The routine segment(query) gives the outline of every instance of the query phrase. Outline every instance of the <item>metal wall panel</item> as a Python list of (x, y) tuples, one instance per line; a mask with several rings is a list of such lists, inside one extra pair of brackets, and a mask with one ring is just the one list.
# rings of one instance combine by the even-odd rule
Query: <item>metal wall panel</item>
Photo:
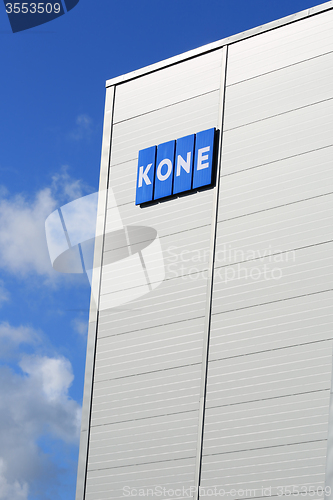
[[(207, 256), (210, 243), (210, 226), (209, 225), (185, 231), (177, 232), (159, 238), (163, 253), (165, 270), (165, 280), (187, 275), (191, 273), (207, 270), (208, 260)], [(106, 266), (102, 273), (102, 280), (101, 295), (108, 293), (108, 285), (110, 280), (112, 280), (112, 274)], [(145, 243), (145, 234), (138, 232), (136, 241)], [(159, 260), (159, 256), (151, 256), (150, 263), (153, 264)], [(104, 264), (107, 260), (109, 252), (105, 248), (104, 259)], [(179, 230), (178, 226), (173, 228), (173, 230)], [(130, 265), (129, 270), (134, 266)], [(119, 250), (123, 249), (120, 246)], [(124, 282), (124, 289), (126, 287)]]
[[(203, 475), (202, 486), (206, 487), (210, 485), (222, 486), (229, 493), (232, 489), (243, 490), (255, 489), (257, 497), (262, 496), (262, 487), (276, 487), (295, 485), (312, 485), (313, 489), (323, 485), (324, 477), (326, 445), (325, 441), (269, 448), (217, 455), (203, 456)], [(269, 496), (269, 490), (265, 495)], [(277, 496), (276, 490), (274, 490), (275, 496)], [(243, 495), (246, 499), (249, 495)]]
[(276, 116), (238, 128), (224, 132), (222, 168), (223, 175), (251, 168), (297, 155), (310, 151), (332, 145), (333, 111), (333, 99), (312, 105), (281, 115)]
[[(163, 447), (168, 445), (170, 439), (174, 439), (174, 428), (179, 438), (180, 432), (190, 436), (194, 435), (196, 431), (192, 430), (196, 427), (197, 411), (188, 411), (186, 417), (183, 417), (177, 413), (158, 416), (150, 420), (144, 419), (140, 422), (136, 422), (136, 420), (124, 421), (103, 426), (96, 426), (92, 428), (90, 445), (91, 455), (95, 457), (100, 449), (111, 448), (117, 446), (124, 447), (128, 444), (136, 441), (140, 442), (147, 441), (150, 430), (151, 430), (151, 437), (150, 441), (153, 446), (156, 440), (162, 434), (161, 438), (164, 442)], [(133, 452), (134, 450), (129, 447), (126, 452)], [(117, 452), (116, 447), (112, 451)]]
[[(305, 201), (290, 204), (267, 210), (257, 212), (218, 223), (217, 249), (216, 256), (216, 266), (224, 266), (248, 260), (255, 260), (260, 261), (266, 257), (270, 257), (270, 262), (275, 263), (285, 259), (294, 260), (294, 250), (315, 244), (325, 243), (333, 240), (333, 194), (312, 198)], [(284, 256), (278, 256), (283, 252), (289, 252)]]
[(92, 470), (143, 463), (147, 462), (147, 458), (154, 461), (173, 460), (194, 456), (196, 447), (197, 437), (198, 413), (195, 411), (187, 413), (185, 417), (176, 414), (147, 419), (143, 419), (141, 422), (133, 421), (118, 423), (106, 426), (93, 428), (91, 436), (89, 461), (88, 468)]
[(269, 303), (264, 305), (213, 315), (212, 319), (209, 356), (211, 361), (245, 355), (263, 351), (267, 352), (275, 349), (332, 339), (333, 335), (332, 331), (333, 313), (332, 307), (333, 297), (333, 290), (322, 293), (309, 295), (298, 298)]
[[(219, 91), (214, 91), (207, 94), (184, 101), (168, 107), (159, 109), (153, 112), (116, 124), (113, 129), (113, 146), (111, 154), (111, 170), (110, 183), (113, 188), (112, 170), (113, 166), (130, 161), (138, 157), (138, 151), (145, 148), (182, 137), (186, 135), (202, 131), (216, 125), (218, 120), (218, 113)], [(136, 174), (133, 182), (135, 187)]]
[(218, 220), (225, 220), (287, 204), (298, 202), (306, 199), (331, 193), (333, 189), (333, 174), (331, 166), (333, 159), (333, 146), (321, 149), (266, 165), (229, 175), (224, 176), (221, 183)]
[[(162, 250), (166, 277), (157, 289), (137, 300), (112, 309), (103, 310), (115, 288), (114, 276), (109, 265), (118, 254), (120, 259), (127, 241), (115, 243), (111, 233), (106, 239), (101, 284), (100, 305), (91, 424), (91, 434), (86, 498), (110, 498), (114, 495), (123, 496), (117, 489), (117, 481), (131, 481), (136, 487), (145, 481), (147, 486), (177, 484), (177, 474), (183, 484), (193, 485), (198, 426), (199, 393), (201, 378), (202, 339), (207, 287), (207, 259), (193, 267), (190, 256), (207, 254), (209, 250), (213, 191), (208, 190), (142, 208), (134, 204), (138, 151), (146, 147), (217, 126), (221, 62), (221, 50), (181, 65), (176, 66), (120, 86), (116, 88), (115, 108), (116, 124), (113, 129), (110, 175), (110, 204), (115, 197), (123, 226), (145, 226), (156, 230)], [(129, 279), (121, 278), (118, 283), (124, 296), (135, 284), (134, 267), (127, 269)], [(106, 220), (106, 234), (113, 230), (113, 208), (109, 209)], [(148, 233), (144, 230), (136, 235), (136, 245), (145, 242)], [(180, 80), (177, 91), (170, 92), (170, 81)], [(202, 70), (203, 61), (207, 62), (207, 75)], [(158, 258), (152, 257), (151, 265), (158, 264)], [(118, 478), (120, 469), (126, 475)], [(191, 463), (191, 474), (189, 478), (189, 463)], [(192, 75), (200, 75), (194, 81)]]
[(297, 250), (292, 254), (288, 252), (279, 255), (279, 261), (266, 257), (258, 261), (247, 261), (243, 263), (224, 267), (215, 268), (213, 313), (231, 310), (294, 297), (328, 290), (332, 288), (332, 279), (333, 265), (331, 257), (333, 248), (333, 243), (328, 243)]
[(333, 144), (331, 131), (333, 127), (332, 54), (333, 45), (332, 14), (315, 17), (234, 44), (229, 51), (219, 204), (207, 387), (201, 486), (220, 485), (227, 490), (233, 488), (258, 488), (255, 497), (263, 497), (260, 487), (312, 484), (322, 486), (324, 481), (330, 382), (332, 367), (332, 264), (329, 256), (332, 251), (332, 174)]
[(119, 334), (115, 331), (112, 336), (98, 338), (96, 357), (96, 374), (102, 373), (107, 369), (110, 378), (133, 375), (141, 371), (141, 373), (201, 362), (202, 350), (203, 317), (178, 323), (173, 323), (149, 329), (137, 330), (124, 334)]
[[(235, 43), (230, 47), (226, 107), (216, 249), (201, 485), (222, 485), (225, 489), (304, 484), (322, 485), (324, 476), (332, 348), (331, 287), (333, 244), (330, 217), (333, 107), (331, 80), (333, 10)], [(167, 278), (151, 294), (119, 307), (99, 312), (98, 334), (86, 495), (85, 500), (123, 498), (122, 486), (145, 487), (191, 487), (198, 467), (199, 414), (200, 384), (207, 381), (201, 363), (203, 334), (209, 309), (208, 265), (215, 218), (212, 209), (216, 188), (142, 207), (134, 205), (138, 150), (218, 125), (222, 52), (218, 50), (119, 85), (116, 90), (110, 181), (124, 226), (143, 225), (156, 229), (161, 243)], [(109, 270), (102, 271), (101, 308), (114, 288)], [(107, 212), (106, 231), (112, 231), (112, 208)], [(113, 250), (106, 244), (103, 262), (107, 265)], [(219, 262), (226, 244), (232, 254)], [(121, 284), (124, 296), (135, 281)], [(267, 278), (267, 266), (278, 273)], [(278, 255), (267, 253), (268, 248)]]
[(129, 119), (139, 115), (148, 113), (160, 108), (169, 106), (218, 89), (220, 88), (221, 63), (222, 62), (221, 49), (203, 55), (166, 68), (161, 71), (157, 71), (146, 75), (138, 79), (133, 80), (117, 86), (117, 102), (114, 119), (115, 123)]
[(194, 457), (176, 461), (177, 467), (173, 461), (165, 462), (148, 463), (142, 465), (114, 468), (111, 475), (107, 470), (88, 471), (88, 478), (86, 500), (107, 500), (119, 498), (124, 499), (124, 487), (142, 489), (161, 487), (167, 489), (188, 488), (194, 485), (193, 477)]
[(93, 404), (94, 414), (92, 420), (92, 425), (106, 424), (106, 418), (108, 423), (129, 419), (150, 417), (161, 414), (196, 410), (198, 392), (197, 383), (200, 367), (196, 365), (178, 367), (166, 370), (135, 374), (135, 376), (115, 379), (110, 384), (110, 378), (105, 374), (96, 379), (96, 386), (94, 390), (94, 399)]
[(277, 446), (283, 446), (302, 442), (327, 439), (327, 426), (329, 402), (329, 390), (316, 393), (294, 395), (276, 399), (261, 400), (258, 402), (244, 403), (228, 406), (223, 406), (207, 409), (205, 417), (205, 434), (204, 455), (220, 454), (259, 448)]
[(212, 361), (209, 364), (207, 402), (207, 408), (225, 405), (237, 404), (241, 402), (261, 400), (314, 391), (325, 390), (329, 391), (330, 385), (332, 339), (312, 344), (300, 345), (273, 351), (256, 353), (238, 357)]
[[(141, 208), (132, 204), (127, 204), (119, 207), (119, 211), (124, 225), (148, 225), (155, 228), (160, 236), (162, 236), (188, 230), (207, 225), (211, 223), (212, 207), (212, 190), (196, 192), (174, 199), (162, 201), (156, 205), (152, 205)], [(108, 231), (110, 226), (107, 217), (107, 225), (106, 230)], [(166, 218), (166, 211), (168, 215)]]
[(204, 316), (206, 291), (206, 280), (200, 279), (184, 279), (181, 277), (166, 281), (150, 295), (137, 300), (134, 305), (128, 304), (126, 306), (107, 310), (100, 312), (99, 331), (99, 337), (108, 336), (114, 332), (121, 333), (132, 331), (139, 329), (149, 328), (202, 317)]
[(226, 103), (224, 123), (224, 130), (228, 130), (248, 123), (265, 119), (271, 116), (281, 114), (307, 105), (326, 100), (333, 97), (333, 91), (331, 83), (333, 79), (333, 52), (331, 52), (306, 61), (271, 72), (227, 87), (226, 92)]
[(328, 11), (322, 15), (318, 15), (301, 20), (258, 35), (233, 44), (230, 47), (227, 76), (227, 86), (240, 81), (252, 78), (258, 75), (274, 71), (280, 68), (294, 64), (303, 60), (312, 58), (333, 50), (333, 11)]

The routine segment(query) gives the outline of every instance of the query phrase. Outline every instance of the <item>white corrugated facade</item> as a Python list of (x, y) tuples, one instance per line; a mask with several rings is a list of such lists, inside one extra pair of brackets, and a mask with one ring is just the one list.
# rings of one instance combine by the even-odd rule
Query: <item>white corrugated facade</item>
[[(106, 99), (99, 206), (98, 231), (112, 234), (112, 223), (107, 188), (111, 188), (124, 227), (147, 226), (157, 230), (165, 266), (165, 278), (159, 286), (135, 300), (118, 307), (108, 307), (113, 290), (112, 275), (103, 265), (111, 260), (107, 239), (96, 241), (93, 290), (100, 307), (91, 306), (77, 492), (76, 500), (101, 500), (123, 498), (130, 489), (144, 491), (158, 487), (174, 490), (194, 487), (236, 489), (226, 499), (286, 495), (285, 486), (294, 485), (306, 493), (301, 498), (324, 498), (317, 489), (325, 486), (325, 476), (332, 363), (333, 145), (333, 1), (312, 9), (108, 82)], [(216, 181), (213, 187), (141, 207), (135, 205), (135, 185), (139, 150), (213, 127), (220, 131)], [(121, 292), (126, 296), (137, 283), (124, 279)], [(310, 486), (316, 490), (315, 496), (308, 492)]]

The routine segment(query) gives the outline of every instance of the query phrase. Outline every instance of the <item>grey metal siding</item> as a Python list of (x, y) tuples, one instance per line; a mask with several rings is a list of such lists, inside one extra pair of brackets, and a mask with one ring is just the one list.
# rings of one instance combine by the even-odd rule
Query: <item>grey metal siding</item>
[(133, 488), (137, 491), (140, 489), (159, 491), (158, 488), (181, 488), (189, 489), (193, 484), (193, 473), (195, 458), (184, 459), (161, 462), (149, 462), (132, 466), (114, 468), (111, 474), (110, 470), (104, 470), (88, 471), (88, 477), (86, 495), (86, 500), (94, 500), (99, 499), (108, 500), (111, 498), (124, 498), (124, 488)]
[(303, 344), (329, 340), (332, 336), (332, 329), (333, 313), (332, 309), (333, 291), (293, 298), (289, 300), (276, 301), (254, 307), (237, 309), (212, 315), (210, 347), (210, 357), (211, 361), (261, 352), (267, 352), (274, 350), (298, 345), (301, 337)]
[[(171, 140), (215, 126), (217, 122), (219, 93), (217, 90), (212, 92), (189, 99), (165, 108), (161, 108), (152, 112), (138, 116), (126, 121), (115, 124), (113, 130), (113, 142), (114, 146), (111, 153), (111, 169), (110, 184), (116, 191), (116, 184), (113, 177), (113, 169), (115, 165), (119, 165), (137, 158), (139, 150)], [(136, 176), (132, 177), (133, 193), (135, 193), (135, 184)], [(159, 75), (161, 79), (164, 76)]]
[[(93, 309), (87, 389), (81, 456), (77, 500), (124, 499), (124, 487), (150, 489), (149, 497), (159, 496), (154, 488), (222, 487), (227, 493), (233, 489), (244, 492), (227, 496), (237, 498), (277, 496), (279, 486), (316, 487), (324, 485), (332, 362), (332, 267), (333, 235), (332, 231), (333, 89), (333, 3), (326, 12), (305, 15), (262, 29), (229, 41), (222, 146), (222, 166), (217, 187), (141, 207), (134, 205), (138, 150), (215, 126), (221, 129), (224, 89), (223, 72), (226, 50), (215, 45), (207, 52), (154, 70), (116, 85), (108, 184), (110, 191), (105, 215), (100, 214), (100, 224), (105, 224), (106, 233), (114, 230), (113, 194), (123, 225), (153, 227), (159, 236), (166, 277), (156, 289), (134, 301), (108, 308), (112, 294), (116, 293), (109, 264), (125, 247), (106, 238), (103, 249), (103, 268), (95, 271), (95, 279), (102, 277), (98, 295), (100, 311)], [(139, 284), (132, 264), (132, 275), (119, 283), (123, 298)], [(110, 141), (111, 130), (106, 129), (105, 141)], [(210, 279), (211, 269), (215, 273), (212, 290)], [(193, 496), (193, 490), (176, 497)], [(136, 243), (145, 242), (144, 231)], [(273, 488), (268, 495), (262, 488)]]
[[(127, 485), (152, 484), (175, 487), (178, 483), (193, 485), (198, 426), (199, 394), (201, 379), (202, 336), (206, 300), (207, 260), (194, 267), (185, 257), (192, 251), (204, 256), (209, 250), (212, 207), (212, 191), (204, 191), (145, 208), (134, 205), (138, 150), (217, 125), (220, 77), (222, 60), (220, 50), (179, 66), (175, 66), (116, 88), (115, 107), (115, 122), (113, 126), (109, 185), (115, 197), (123, 226), (149, 226), (157, 231), (164, 259), (165, 279), (153, 292), (123, 306), (108, 309), (107, 305), (114, 288), (114, 276), (107, 266), (113, 248), (106, 241), (102, 271), (99, 320), (97, 341), (87, 482), (87, 499), (122, 497), (122, 487)], [(125, 295), (135, 284), (133, 277), (122, 281), (121, 288)], [(112, 230), (113, 208), (106, 215), (106, 232)], [(182, 83), (170, 94), (170, 82), (179, 79)], [(138, 232), (137, 242), (146, 237), (144, 231), (141, 238)], [(101, 476), (97, 486), (93, 480)], [(130, 269), (135, 272), (135, 262)], [(118, 475), (126, 471), (125, 476)]]
[(292, 65), (304, 60), (310, 59), (316, 57), (333, 50), (332, 29), (333, 15), (333, 11), (328, 11), (321, 15), (313, 16), (301, 20), (258, 35), (235, 43), (230, 46), (228, 66), (227, 85), (231, 85), (242, 80), (248, 80), (259, 75), (274, 71), (280, 68)]
[[(213, 455), (204, 458), (203, 467), (203, 477), (202, 486), (215, 485), (224, 489), (229, 492), (233, 489), (237, 491), (241, 491), (245, 493), (244, 497), (262, 498), (262, 488), (271, 488), (277, 497), (277, 488), (296, 484), (300, 492), (302, 485), (312, 486), (313, 491), (323, 484), (324, 478), (326, 441), (314, 443), (305, 443), (288, 446), (288, 459), (286, 459), (286, 447), (282, 446), (250, 450), (217, 456)], [(255, 489), (255, 496), (249, 491)], [(270, 495), (268, 490), (266, 497)]]
[(136, 79), (117, 86), (117, 105), (115, 110), (114, 123), (116, 123), (166, 107), (173, 106), (177, 103), (220, 89), (221, 59), (221, 50), (220, 49), (207, 54), (185, 61), (181, 64), (171, 66), (162, 70), (163, 76), (161, 79), (161, 72), (153, 72), (142, 78)]
[(332, 218), (333, 102), (332, 73), (333, 17), (331, 12), (326, 15), (307, 19), (232, 45), (229, 50), (216, 251), (208, 372), (201, 485), (205, 487), (219, 485), (227, 490), (256, 488), (255, 495), (248, 491), (243, 497), (264, 497), (261, 487), (273, 487), (271, 495), (277, 495), (277, 487), (291, 485), (324, 487), (329, 402), (332, 365), (332, 319), (331, 315), (333, 266), (331, 257), (333, 248)]

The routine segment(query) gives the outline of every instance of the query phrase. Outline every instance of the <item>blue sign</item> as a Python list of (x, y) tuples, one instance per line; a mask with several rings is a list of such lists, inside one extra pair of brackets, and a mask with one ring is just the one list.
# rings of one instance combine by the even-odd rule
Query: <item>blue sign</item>
[(193, 134), (177, 140), (176, 152), (175, 161), (174, 178), (174, 182), (173, 193), (175, 194), (186, 191), (191, 190), (192, 186), (193, 165), (194, 151), (195, 135)]
[(136, 201), (136, 205), (152, 200), (153, 198), (155, 170), (156, 153), (157, 149), (156, 146), (152, 146), (152, 147), (139, 151), (138, 165), (137, 180)]
[(139, 151), (136, 191), (136, 205), (170, 196), (176, 194), (205, 186), (211, 185), (213, 180), (213, 171), (215, 127), (207, 130), (181, 138), (176, 141), (171, 141)]
[(210, 129), (196, 134), (196, 140), (195, 155), (194, 164), (195, 166), (193, 174), (193, 182), (192, 187), (193, 189), (211, 184), (212, 180), (212, 170), (214, 147), (214, 129)]
[(168, 196), (172, 194), (173, 172), (174, 165), (175, 145), (176, 141), (169, 141), (171, 142), (164, 143), (158, 146), (157, 153), (156, 167), (155, 178), (154, 199), (162, 198)]

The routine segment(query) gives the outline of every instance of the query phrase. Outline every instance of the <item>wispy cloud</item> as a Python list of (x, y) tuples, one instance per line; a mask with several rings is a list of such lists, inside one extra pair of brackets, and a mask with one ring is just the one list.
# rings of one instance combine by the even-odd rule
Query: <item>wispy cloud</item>
[(88, 323), (86, 319), (84, 322), (84, 320), (77, 318), (72, 321), (72, 325), (75, 331), (81, 335), (86, 335), (88, 331)]
[(59, 172), (55, 173), (52, 177), (51, 191), (53, 196), (57, 201), (57, 202), (62, 204), (67, 203), (73, 200), (94, 192), (94, 189), (92, 188), (80, 179), (75, 179), (68, 174), (69, 166), (63, 166)]
[(0, 325), (0, 361), (3, 360), (5, 361), (10, 359), (14, 356), (20, 355), (18, 349), (23, 345), (29, 345), (35, 346), (41, 343), (42, 339), (41, 334), (32, 328), (31, 327), (23, 326), (16, 327), (12, 326), (7, 322), (2, 322)]
[[(33, 198), (25, 194), (11, 195), (4, 189), (0, 189), (0, 267), (21, 277), (25, 277), (31, 273), (36, 273), (55, 280), (59, 279), (52, 268), (47, 248), (45, 233), (45, 220), (49, 214), (59, 206), (92, 191), (89, 187), (80, 180), (74, 179), (69, 175), (66, 166), (61, 171), (53, 176), (50, 186), (44, 188), (37, 192)], [(5, 292), (1, 293), (0, 285), (0, 301), (6, 297)]]
[(86, 114), (80, 114), (76, 119), (76, 125), (74, 129), (69, 133), (69, 138), (75, 141), (80, 141), (90, 139), (91, 135), (93, 131), (93, 123), (91, 118)]

